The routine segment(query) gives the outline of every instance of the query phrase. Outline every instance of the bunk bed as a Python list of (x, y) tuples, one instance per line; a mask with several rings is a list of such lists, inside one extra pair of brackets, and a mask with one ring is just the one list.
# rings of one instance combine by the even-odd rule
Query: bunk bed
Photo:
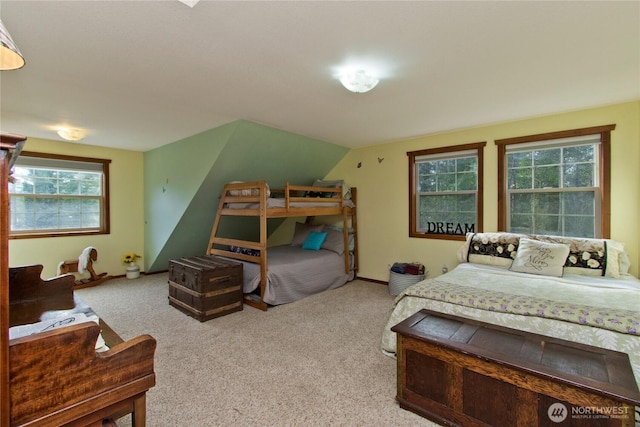
[[(251, 182), (232, 182), (225, 185), (222, 191), (206, 254), (220, 256), (244, 263), (244, 303), (266, 311), (268, 306), (290, 301), (270, 300), (270, 288), (275, 280), (272, 273), (279, 269), (287, 274), (280, 280), (280, 284), (284, 283), (291, 287), (299, 285), (308, 278), (310, 273), (307, 269), (309, 258), (314, 252), (319, 256), (329, 256), (326, 250), (304, 251), (303, 260), (292, 253), (294, 245), (267, 247), (267, 220), (275, 218), (301, 218), (306, 217), (305, 224), (310, 226), (317, 216), (340, 216), (341, 222), (340, 231), (342, 235), (341, 250), (336, 252), (342, 257), (339, 265), (343, 279), (337, 278), (329, 279), (325, 289), (336, 287), (354, 279), (358, 269), (357, 223), (356, 216), (356, 188), (350, 188), (339, 181), (316, 181), (312, 186), (298, 186), (285, 183), (284, 189), (276, 190), (270, 188), (266, 181), (255, 181)], [(259, 236), (257, 240), (247, 240), (222, 236), (220, 232), (221, 220), (226, 217), (253, 217), (259, 221)], [(299, 262), (298, 269), (294, 264)], [(299, 281), (295, 276), (299, 273)]]

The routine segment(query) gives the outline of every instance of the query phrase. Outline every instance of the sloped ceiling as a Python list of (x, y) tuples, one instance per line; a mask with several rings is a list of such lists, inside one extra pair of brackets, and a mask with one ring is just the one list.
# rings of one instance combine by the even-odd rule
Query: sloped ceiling
[[(300, 185), (305, 184), (311, 185), (315, 179), (324, 177), (347, 152), (347, 148), (244, 121), (237, 121), (145, 154), (145, 262), (147, 271), (157, 271), (166, 270), (170, 259), (205, 254), (223, 185), (231, 181), (244, 181), (265, 180), (273, 188), (283, 188), (286, 181)], [(231, 218), (220, 225), (221, 235), (257, 240), (259, 235), (258, 221), (254, 218)], [(270, 220), (270, 231), (274, 230), (282, 220)]]
[[(1, 19), (26, 57), (27, 65), (22, 70), (2, 72), (0, 84), (1, 129), (47, 139), (58, 139), (54, 128), (62, 123), (84, 128), (89, 132), (83, 143), (145, 151), (242, 119), (347, 147), (367, 146), (431, 133), (640, 99), (640, 1), (200, 1), (193, 9), (176, 0), (154, 1), (43, 1), (1, 0)], [(337, 79), (339, 67), (361, 63), (373, 67), (382, 80), (372, 92), (354, 95), (341, 87)]]

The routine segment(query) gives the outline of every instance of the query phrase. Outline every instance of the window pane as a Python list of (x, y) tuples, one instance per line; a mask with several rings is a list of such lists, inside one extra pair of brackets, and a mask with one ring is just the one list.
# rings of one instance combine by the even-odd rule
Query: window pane
[(424, 176), (420, 175), (419, 178), (419, 185), (418, 192), (435, 192), (437, 189), (437, 181), (435, 175), (428, 175)]
[[(10, 223), (11, 231), (28, 237), (33, 232), (42, 231), (55, 234), (55, 230), (63, 230), (67, 236), (70, 230), (76, 231), (105, 232), (109, 226), (103, 223), (104, 219), (105, 201), (103, 197), (103, 178), (108, 175), (108, 161), (62, 156), (45, 157), (31, 153), (24, 153), (18, 159), (13, 172), (14, 182), (9, 185), (10, 201)], [(26, 198), (22, 195), (33, 195)]]
[(595, 215), (595, 196), (594, 192), (572, 192), (570, 193), (564, 193), (563, 201), (564, 207), (564, 213), (567, 215), (587, 215), (594, 219)]
[(463, 195), (437, 195), (421, 196), (419, 199), (419, 218), (418, 229), (424, 232), (440, 234), (458, 234), (463, 235), (467, 232), (475, 230), (476, 212), (476, 198), (475, 194), (465, 194)]
[(508, 179), (508, 189), (532, 189), (532, 168), (521, 168), (519, 169), (512, 169), (508, 171), (509, 178)]
[(505, 144), (504, 171), (504, 180), (501, 184), (505, 203), (500, 202), (499, 223), (509, 231), (584, 237), (598, 237), (608, 230), (600, 214), (601, 190), (600, 163), (609, 164), (609, 159), (599, 157), (607, 150), (600, 150), (600, 144), (609, 144), (609, 137), (604, 137), (605, 133), (580, 136), (574, 136), (580, 133), (576, 129), (549, 134), (548, 140), (537, 140), (533, 136), (502, 140), (500, 145)]
[(536, 166), (545, 165), (555, 165), (560, 164), (561, 154), (561, 150), (558, 148), (552, 149), (538, 150), (533, 152), (534, 163)]
[(88, 214), (83, 214), (83, 226), (85, 227), (92, 228), (96, 228), (100, 227), (100, 217), (99, 213), (86, 213)]
[(449, 159), (447, 160), (441, 160), (437, 161), (437, 172), (438, 174), (449, 173), (455, 173), (456, 161), (455, 159)]
[(58, 217), (57, 213), (35, 213), (35, 229), (42, 229), (46, 230), (58, 228)]
[(520, 193), (516, 194), (511, 194), (511, 211), (516, 213), (525, 214), (529, 214), (533, 212), (533, 194), (525, 193)]
[(101, 194), (101, 174), (93, 173), (85, 173), (81, 175), (81, 195), (98, 196)]
[(44, 213), (58, 213), (58, 198), (36, 198), (36, 204), (35, 208), (37, 212)]
[(83, 199), (82, 202), (82, 211), (86, 213), (92, 212), (95, 213), (99, 213), (100, 211), (100, 200), (98, 199)]
[(455, 178), (455, 174), (439, 174), (438, 177), (437, 191), (441, 192), (450, 191), (455, 191), (455, 185), (456, 183)]
[(558, 188), (560, 181), (560, 166), (543, 166), (541, 167), (536, 167), (534, 170), (534, 188)]
[(534, 218), (535, 223), (533, 231), (534, 234), (559, 235), (562, 235), (562, 230), (561, 217), (558, 215), (536, 215)]
[(82, 216), (78, 213), (69, 213), (60, 216), (60, 220), (59, 227), (62, 228), (80, 228), (82, 225)]
[(595, 220), (595, 216), (569, 216), (565, 218), (565, 231), (566, 235), (578, 237), (591, 238), (595, 235), (594, 224)]
[(34, 184), (35, 188), (34, 189), (35, 194), (57, 194), (58, 191), (57, 186), (57, 179), (45, 178), (34, 178)]
[(19, 213), (11, 216), (11, 230), (33, 230), (35, 227), (35, 216), (31, 213)]
[(529, 234), (533, 233), (532, 224), (532, 215), (523, 215), (515, 213), (512, 213), (510, 219), (511, 226), (510, 227), (510, 231), (514, 233), (518, 233)]
[(585, 164), (569, 164), (564, 166), (564, 178), (563, 187), (567, 188), (578, 187), (593, 187), (595, 184), (594, 180), (595, 176), (595, 164), (591, 163)]
[(468, 232), (482, 231), (482, 221), (478, 214), (478, 199), (482, 193), (479, 187), (479, 174), (482, 170), (481, 158), (478, 154), (487, 143), (468, 144), (463, 147), (450, 147), (452, 151), (448, 152), (440, 148), (408, 152), (410, 176), (410, 193), (416, 196), (410, 200), (410, 237), (438, 238), (453, 235), (458, 241)]
[(458, 173), (456, 179), (457, 177), (457, 190), (462, 191), (475, 190), (477, 187), (477, 173), (472, 173), (467, 172), (463, 173)]
[(457, 160), (457, 171), (460, 172), (472, 172), (477, 173), (477, 158), (473, 157), (469, 157), (467, 158), (462, 158)]
[(524, 167), (532, 167), (532, 152), (524, 152), (522, 153), (512, 153), (508, 154), (507, 159), (507, 168)]
[(582, 163), (586, 162), (593, 163), (595, 162), (595, 145), (585, 145), (583, 146), (567, 147), (563, 149), (563, 161), (565, 164), (570, 163)]
[(538, 193), (534, 195), (534, 214), (560, 214), (560, 203), (561, 197), (560, 193)]

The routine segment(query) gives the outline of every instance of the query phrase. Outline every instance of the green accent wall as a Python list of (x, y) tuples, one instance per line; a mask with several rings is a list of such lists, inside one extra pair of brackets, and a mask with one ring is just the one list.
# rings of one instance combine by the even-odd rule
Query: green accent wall
[[(144, 260), (146, 272), (167, 270), (169, 259), (205, 254), (223, 185), (231, 181), (243, 181), (266, 180), (271, 188), (283, 188), (285, 182), (300, 185), (310, 185), (315, 179), (322, 178), (348, 153), (348, 148), (294, 134), (246, 121), (236, 121), (144, 153), (145, 251)], [(222, 235), (258, 240), (257, 221), (235, 220), (230, 218), (220, 225)], [(274, 231), (282, 220), (270, 220), (269, 231)]]

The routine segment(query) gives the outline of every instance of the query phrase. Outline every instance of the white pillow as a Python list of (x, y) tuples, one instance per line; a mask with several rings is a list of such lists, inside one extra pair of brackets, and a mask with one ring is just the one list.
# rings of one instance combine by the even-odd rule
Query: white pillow
[(543, 242), (522, 237), (520, 240), (516, 256), (511, 266), (510, 270), (518, 272), (559, 277), (563, 275), (563, 267), (569, 254), (570, 249), (568, 245)]
[[(251, 188), (231, 190), (228, 192), (232, 196), (260, 196), (260, 189), (256, 187), (255, 188)], [(270, 189), (268, 183), (265, 183), (266, 187), (266, 197), (270, 197)], [(244, 181), (231, 181), (230, 184), (239, 183), (244, 183)]]

